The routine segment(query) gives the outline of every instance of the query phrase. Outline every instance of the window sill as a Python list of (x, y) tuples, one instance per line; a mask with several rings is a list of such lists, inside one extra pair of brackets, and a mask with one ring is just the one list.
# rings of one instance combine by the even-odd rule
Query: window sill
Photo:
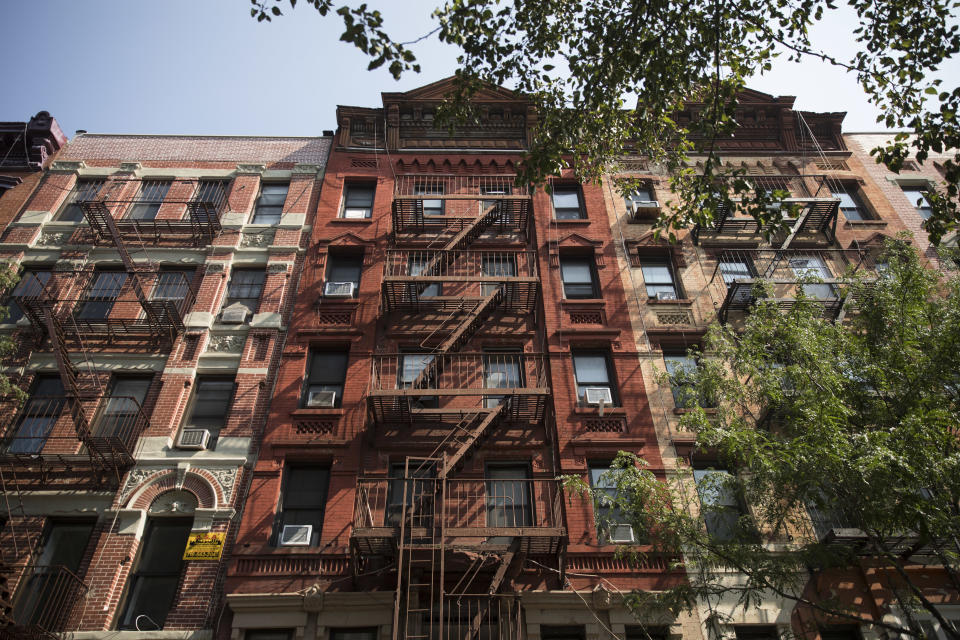
[(558, 225), (589, 225), (592, 221), (588, 218), (579, 218), (577, 219), (553, 219), (553, 222)]
[[(674, 408), (672, 412), (676, 415), (682, 415), (694, 412), (696, 409), (682, 408)], [(715, 408), (704, 408), (703, 411), (708, 415), (716, 415), (719, 411)]]
[(317, 305), (337, 305), (351, 307), (355, 307), (360, 305), (360, 298), (350, 298), (331, 296), (326, 296), (322, 294), (317, 297)]
[(341, 416), (345, 414), (345, 410), (342, 408), (299, 408), (290, 412), (291, 417), (304, 417), (327, 416)]
[(847, 220), (844, 224), (845, 227), (852, 228), (884, 228), (888, 225), (887, 221), (881, 220)]
[[(616, 407), (606, 406), (604, 410), (604, 417), (626, 417), (626, 411), (624, 407), (618, 406)], [(597, 406), (575, 406), (572, 413), (579, 415), (598, 415), (599, 411)]]
[(339, 217), (328, 220), (328, 222), (339, 224), (352, 224), (367, 225), (373, 223), (373, 218), (343, 218)]
[(604, 305), (604, 300), (601, 298), (565, 298), (561, 300), (561, 305), (564, 307), (595, 307)]
[(694, 303), (694, 299), (687, 298), (683, 298), (662, 300), (654, 298), (647, 298), (647, 305), (662, 305), (689, 306)]

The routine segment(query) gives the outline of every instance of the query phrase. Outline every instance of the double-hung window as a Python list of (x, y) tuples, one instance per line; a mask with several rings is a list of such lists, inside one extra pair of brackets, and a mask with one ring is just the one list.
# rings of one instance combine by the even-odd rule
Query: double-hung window
[(672, 262), (668, 256), (642, 256), (641, 261), (641, 269), (648, 298), (662, 300), (666, 299), (673, 300), (680, 298), (681, 294), (677, 281)]
[(606, 405), (619, 406), (618, 395), (614, 386), (609, 354), (603, 352), (582, 351), (573, 353), (572, 357), (576, 383), (578, 400), (582, 404), (598, 404), (601, 398)]
[[(408, 272), (410, 276), (418, 276), (423, 275), (425, 271), (435, 259), (431, 253), (423, 253), (415, 252), (407, 259)], [(428, 284), (424, 284), (418, 283), (411, 286), (416, 290), (416, 295), (411, 295), (412, 300), (421, 297), (434, 297), (442, 295), (442, 282), (432, 282)], [(443, 268), (443, 262), (440, 262), (440, 269), (432, 269), (430, 275), (438, 275)]]
[(487, 515), (487, 527), (514, 527), (533, 526), (533, 503), (531, 492), (530, 468), (525, 464), (489, 464), (486, 469)]
[(599, 297), (594, 259), (589, 257), (567, 256), (560, 256), (560, 263), (561, 278), (563, 283), (564, 297), (568, 299), (586, 299)]
[(105, 320), (109, 317), (114, 305), (122, 290), (127, 279), (127, 273), (123, 271), (98, 270), (93, 273), (93, 278), (75, 312), (75, 318), (83, 320)]
[(100, 180), (79, 179), (69, 196), (67, 201), (57, 215), (56, 220), (62, 222), (79, 222), (84, 220), (84, 214), (80, 203), (95, 200), (101, 184)]
[(156, 517), (148, 519), (146, 532), (136, 571), (132, 577), (128, 600), (120, 624), (120, 629), (145, 631), (162, 629), (173, 604), (183, 566), (182, 556), (193, 524), (193, 519)]
[(273, 225), (279, 223), (289, 187), (289, 183), (266, 183), (261, 186), (260, 194), (256, 203), (253, 217), (252, 224), (262, 224)]
[(691, 408), (698, 405), (704, 408), (710, 408), (716, 405), (707, 399), (698, 396), (693, 380), (699, 365), (696, 358), (684, 351), (664, 351), (665, 368), (670, 380), (671, 390), (676, 408), (681, 409)]
[(170, 181), (150, 180), (145, 180), (142, 184), (139, 192), (135, 200), (128, 209), (126, 217), (135, 220), (154, 220), (171, 185)]
[(555, 185), (553, 188), (552, 199), (556, 220), (582, 219), (586, 217), (582, 202), (581, 191), (579, 185)]
[[(436, 380), (431, 379), (436, 369), (430, 369), (428, 373), (424, 373), (433, 361), (435, 355), (418, 351), (410, 351), (399, 356), (398, 379), (398, 389), (412, 389), (416, 383), (418, 388), (428, 388), (437, 384)], [(439, 408), (439, 400), (438, 396), (417, 396), (409, 398), (412, 408)], [(427, 379), (420, 379), (422, 373)]]
[(739, 519), (743, 513), (740, 501), (734, 487), (734, 477), (729, 471), (722, 469), (703, 468), (694, 470), (694, 478), (701, 504), (701, 509), (707, 532), (718, 541), (729, 541), (736, 537), (739, 528)]
[[(815, 254), (806, 256), (798, 256), (789, 258), (789, 264), (791, 269), (798, 278), (814, 278), (824, 280), (832, 279), (832, 273), (823, 259)], [(819, 300), (831, 300), (838, 298), (838, 292), (834, 285), (829, 283), (810, 283), (799, 285), (807, 297)]]
[(616, 476), (620, 470), (610, 468), (610, 462), (590, 462), (589, 466), (590, 480), (590, 486), (600, 495), (595, 495), (594, 500), (598, 539), (603, 542), (608, 541), (612, 543), (630, 543), (638, 541), (626, 513), (617, 504), (619, 494), (616, 483)]
[(139, 428), (142, 424), (140, 420), (141, 412), (151, 382), (150, 378), (140, 377), (118, 377), (112, 381), (110, 394), (97, 421), (94, 434), (97, 438), (106, 439), (117, 439), (121, 442), (130, 442), (132, 437), (136, 437), (135, 430)]
[(13, 324), (17, 322), (24, 316), (24, 312), (16, 300), (39, 296), (50, 279), (53, 271), (49, 268), (29, 267), (23, 270), (20, 280), (12, 290), (7, 308), (8, 316), (3, 322)]
[(318, 546), (322, 529), (329, 482), (329, 468), (324, 466), (292, 465), (287, 467), (284, 481), (277, 526), (277, 537), (282, 536), (284, 526), (310, 526), (309, 546)]
[(65, 393), (59, 376), (51, 375), (37, 376), (29, 398), (21, 411), (15, 431), (11, 434), (7, 434), (10, 438), (6, 443), (5, 450), (10, 453), (40, 453), (46, 440), (65, 407)]
[(433, 499), (435, 491), (435, 468), (433, 464), (411, 462), (407, 463), (394, 463), (390, 465), (387, 502), (384, 526), (399, 526), (404, 512), (404, 503), (410, 507), (409, 513), (414, 520), (410, 525), (420, 527), (432, 525)]
[(227, 297), (223, 305), (224, 310), (238, 304), (244, 307), (252, 314), (256, 313), (259, 306), (259, 302), (264, 288), (266, 273), (264, 269), (233, 269), (227, 291)]
[[(483, 255), (481, 267), (483, 277), (513, 277), (517, 276), (517, 264), (516, 255), (512, 253), (497, 252)], [(501, 285), (501, 283), (483, 283), (481, 289), (482, 296), (487, 296), (495, 292)]]
[(347, 183), (344, 190), (343, 205), (341, 217), (348, 219), (362, 219), (371, 218), (375, 193), (375, 184), (351, 183)]
[[(494, 352), (487, 352), (484, 356), (484, 387), (490, 389), (499, 389), (522, 388), (524, 384), (524, 373), (522, 365), (521, 350), (516, 349), (511, 351), (501, 350)], [(494, 408), (503, 402), (505, 396), (484, 396), (484, 404), (485, 408)]]
[(191, 212), (198, 223), (205, 224), (217, 221), (218, 210), (226, 198), (227, 186), (227, 180), (200, 180), (191, 205)]
[(151, 299), (155, 301), (169, 301), (175, 303), (182, 301), (186, 296), (194, 274), (194, 270), (163, 268), (159, 274), (156, 286), (152, 292)]
[(236, 386), (234, 378), (228, 377), (198, 376), (194, 384), (194, 395), (184, 427), (189, 428), (206, 429), (210, 431), (210, 445), (211, 449), (220, 430), (225, 426)]
[(927, 197), (928, 188), (920, 185), (905, 185), (900, 187), (907, 197), (910, 203), (923, 220), (928, 220), (932, 215), (932, 206)]
[[(444, 199), (430, 199), (426, 198), (422, 200), (423, 215), (427, 217), (444, 215)], [(444, 191), (443, 184), (437, 185), (416, 185), (414, 188), (414, 195), (443, 195)]]
[[(363, 263), (363, 256), (358, 254), (331, 254), (328, 259), (327, 274), (324, 295), (340, 297), (358, 297), (359, 285), (361, 278)], [(350, 296), (345, 294), (350, 290)]]
[(858, 192), (856, 187), (845, 185), (834, 185), (831, 189), (833, 197), (840, 199), (839, 207), (844, 216), (848, 220), (858, 221), (870, 219), (871, 217)]
[(341, 407), (348, 362), (348, 353), (343, 350), (315, 350), (310, 353), (308, 369), (301, 401), (301, 407), (322, 408)]

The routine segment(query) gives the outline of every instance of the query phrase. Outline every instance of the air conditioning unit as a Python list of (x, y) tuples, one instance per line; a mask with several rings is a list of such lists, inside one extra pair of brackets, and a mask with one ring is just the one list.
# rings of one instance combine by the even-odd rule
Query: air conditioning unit
[(677, 296), (675, 292), (668, 292), (662, 291), (657, 293), (656, 300), (677, 300)]
[(248, 308), (239, 304), (234, 304), (222, 310), (220, 320), (221, 324), (241, 324), (245, 323), (249, 312)]
[(659, 202), (655, 200), (651, 200), (649, 201), (631, 201), (631, 211), (635, 216), (650, 215), (658, 211), (660, 208)]
[(210, 431), (206, 429), (182, 429), (176, 448), (182, 449), (199, 450), (206, 450), (210, 437)]
[(306, 405), (309, 407), (313, 407), (334, 408), (336, 401), (336, 391), (309, 391)]
[(627, 524), (615, 524), (610, 526), (609, 531), (609, 542), (616, 543), (634, 543), (636, 540), (632, 526)]
[(324, 297), (330, 297), (349, 298), (353, 296), (355, 286), (355, 282), (326, 282), (324, 290)]
[(603, 404), (608, 405), (612, 405), (612, 394), (610, 388), (606, 387), (587, 387), (585, 391), (587, 405), (598, 405)]
[(284, 525), (280, 533), (279, 546), (309, 546), (311, 542), (312, 532), (312, 525)]

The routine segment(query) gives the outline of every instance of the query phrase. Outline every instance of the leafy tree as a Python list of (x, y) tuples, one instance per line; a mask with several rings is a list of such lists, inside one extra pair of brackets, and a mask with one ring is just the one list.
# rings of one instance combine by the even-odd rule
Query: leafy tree
[[(6, 401), (18, 405), (22, 403), (26, 396), (25, 392), (12, 382), (8, 376), (0, 372), (0, 401)], [(0, 292), (12, 292), (20, 279), (16, 266), (0, 261)], [(0, 362), (6, 361), (15, 351), (17, 346), (10, 334), (1, 334), (0, 339)], [(6, 296), (0, 296), (0, 322), (8, 318), (9, 312), (6, 303)]]
[[(752, 76), (769, 70), (776, 55), (799, 61), (816, 59), (851, 71), (881, 114), (879, 122), (891, 129), (903, 130), (890, 145), (872, 150), (878, 160), (897, 172), (911, 149), (922, 164), (930, 153), (960, 148), (960, 87), (943, 87), (941, 81), (927, 77), (960, 51), (960, 31), (950, 13), (960, 5), (956, 0), (847, 0), (846, 5), (860, 20), (853, 33), (860, 49), (849, 61), (815, 48), (808, 37), (813, 24), (837, 19), (838, 5), (830, 0), (694, 0), (690, 1), (534, 0), (448, 0), (431, 14), (437, 26), (418, 40), (399, 43), (388, 34), (382, 14), (366, 5), (327, 0), (301, 0), (324, 16), (335, 13), (344, 21), (341, 40), (351, 43), (371, 58), (369, 69), (387, 65), (394, 78), (420, 70), (413, 48), (418, 41), (432, 36), (459, 49), (458, 87), (441, 114), (452, 124), (473, 117), (468, 99), (484, 82), (513, 87), (531, 100), (538, 110), (538, 135), (525, 160), (521, 181), (538, 184), (569, 164), (583, 181), (600, 180), (627, 147), (663, 165), (669, 172), (680, 203), (660, 223), (672, 230), (698, 223), (709, 224), (725, 199), (746, 195), (751, 188), (740, 179), (733, 194), (718, 185), (729, 180), (715, 150), (716, 140), (730, 136), (735, 128), (736, 96)], [(943, 165), (945, 189), (930, 196), (934, 212), (925, 227), (935, 243), (959, 222), (960, 153)], [(772, 231), (783, 226), (786, 212), (768, 206), (770, 195), (749, 195), (747, 210)], [(251, 15), (261, 22), (282, 15), (286, 0), (252, 0)], [(700, 104), (689, 124), (681, 126), (673, 116), (690, 102)], [(683, 159), (692, 151), (706, 154), (701, 174), (687, 167)]]
[[(943, 577), (936, 587), (950, 598), (960, 596), (960, 277), (946, 278), (921, 266), (914, 248), (892, 242), (887, 248), (889, 267), (874, 281), (856, 279), (847, 292), (856, 300), (856, 310), (841, 324), (825, 319), (818, 301), (803, 298), (786, 313), (758, 289), (758, 300), (740, 333), (716, 324), (709, 331), (699, 367), (661, 378), (687, 389), (693, 410), (683, 416), (680, 428), (696, 433), (696, 451), (731, 474), (681, 471), (673, 484), (659, 481), (632, 455), (621, 453), (607, 479), (617, 490), (595, 492), (595, 499), (607, 503), (599, 512), (626, 514), (637, 532), (649, 532), (650, 548), (625, 549), (624, 553), (665, 553), (684, 557), (689, 582), (659, 594), (629, 594), (627, 601), (639, 609), (660, 606), (675, 611), (721, 601), (751, 608), (775, 595), (808, 608), (821, 620), (852, 621), (868, 614), (834, 598), (813, 595), (810, 580), (856, 570), (862, 563), (878, 569), (881, 580), (887, 580), (907, 621), (903, 626), (879, 618), (868, 621), (884, 631), (925, 637), (916, 614), (936, 618), (953, 639), (960, 638), (960, 630), (944, 619), (917, 580), (916, 563)], [(583, 491), (590, 491), (579, 479), (569, 481)], [(740, 581), (730, 581), (729, 569), (741, 574)]]

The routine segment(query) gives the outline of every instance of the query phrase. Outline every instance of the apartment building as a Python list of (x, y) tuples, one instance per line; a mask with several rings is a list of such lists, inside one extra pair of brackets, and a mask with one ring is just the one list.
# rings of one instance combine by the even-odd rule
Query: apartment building
[[(537, 121), (530, 106), (507, 90), (488, 86), (476, 97), (480, 122), (451, 131), (434, 123), (437, 107), (453, 81), (445, 80), (404, 93), (384, 93), (378, 107), (338, 107), (336, 132), (272, 405), (227, 581), (228, 620), (233, 638), (569, 638), (634, 637), (643, 631), (616, 591), (657, 588), (683, 579), (666, 558), (652, 556), (641, 564), (615, 556), (616, 543), (640, 541), (627, 524), (597, 531), (591, 500), (565, 493), (557, 476), (570, 473), (596, 482), (620, 448), (643, 454), (658, 474), (662, 470), (602, 188), (555, 177), (551, 193), (515, 184), (516, 168)], [(644, 630), (658, 637), (680, 636), (683, 622), (651, 616)]]
[(81, 134), (64, 147), (0, 239), (0, 257), (20, 266), (23, 278), (7, 299), (10, 315), (1, 329), (16, 342), (17, 352), (4, 370), (27, 395), (20, 408), (5, 407), (0, 448), (0, 545), (3, 573), (13, 606), (6, 610), (2, 634), (20, 639), (72, 632), (77, 638), (130, 633), (138, 637), (209, 638), (221, 609), (224, 561), (230, 554), (286, 335), (330, 143), (330, 137), (282, 138)]
[(18, 212), (33, 192), (42, 177), (42, 171), (49, 166), (62, 146), (66, 143), (66, 138), (55, 118), (45, 111), (41, 111), (25, 122), (0, 122), (0, 229), (5, 228)]
[[(708, 325), (715, 321), (738, 327), (750, 310), (753, 283), (760, 278), (770, 281), (779, 306), (789, 308), (801, 290), (822, 305), (825, 316), (839, 322), (856, 307), (841, 289), (849, 272), (876, 269), (881, 243), (905, 230), (913, 232), (915, 242), (926, 247), (919, 209), (915, 212), (899, 186), (927, 185), (936, 177), (909, 170), (894, 180), (880, 170), (862, 149), (877, 142), (877, 136), (841, 135), (844, 113), (811, 113), (794, 110), (792, 97), (777, 97), (750, 90), (741, 93), (736, 118), (739, 126), (733, 137), (717, 142), (725, 169), (739, 169), (757, 190), (786, 191), (797, 211), (786, 232), (764, 240), (755, 220), (735, 206), (720, 212), (713, 224), (680, 232), (677, 244), (656, 240), (653, 233), (654, 220), (677, 197), (670, 192), (669, 177), (641, 157), (624, 157), (617, 176), (638, 178), (642, 187), (626, 199), (611, 189), (604, 193), (611, 226), (622, 241), (616, 244), (619, 269), (631, 303), (629, 311), (661, 453), (666, 468), (684, 472), (673, 481), (683, 483), (696, 511), (707, 500), (730, 500), (722, 504), (739, 516), (751, 506), (700, 487), (712, 474), (737, 473), (711, 452), (694, 449), (694, 435), (678, 427), (692, 400), (673, 374), (699, 366), (687, 349), (701, 346)], [(700, 603), (701, 634), (706, 638), (773, 640), (793, 634), (811, 639), (811, 628), (822, 638), (880, 638), (886, 633), (872, 626), (834, 618), (820, 618), (771, 593), (759, 606), (740, 607), (731, 593)], [(868, 558), (861, 573), (812, 573), (804, 596), (813, 599), (839, 597), (867, 620), (879, 615), (900, 624), (893, 610), (888, 575), (871, 567)], [(845, 524), (811, 510), (809, 536), (836, 544), (855, 543)], [(948, 581), (942, 571), (918, 566), (909, 568), (917, 582), (934, 590)], [(934, 596), (952, 616), (956, 605), (942, 594)], [(721, 580), (734, 585), (744, 577), (732, 572)], [(691, 104), (679, 117), (681, 122), (701, 105)], [(820, 284), (803, 283), (806, 276), (820, 277)], [(707, 521), (708, 532), (711, 526), (723, 527), (723, 521)], [(704, 158), (693, 152), (689, 161), (695, 164)]]

